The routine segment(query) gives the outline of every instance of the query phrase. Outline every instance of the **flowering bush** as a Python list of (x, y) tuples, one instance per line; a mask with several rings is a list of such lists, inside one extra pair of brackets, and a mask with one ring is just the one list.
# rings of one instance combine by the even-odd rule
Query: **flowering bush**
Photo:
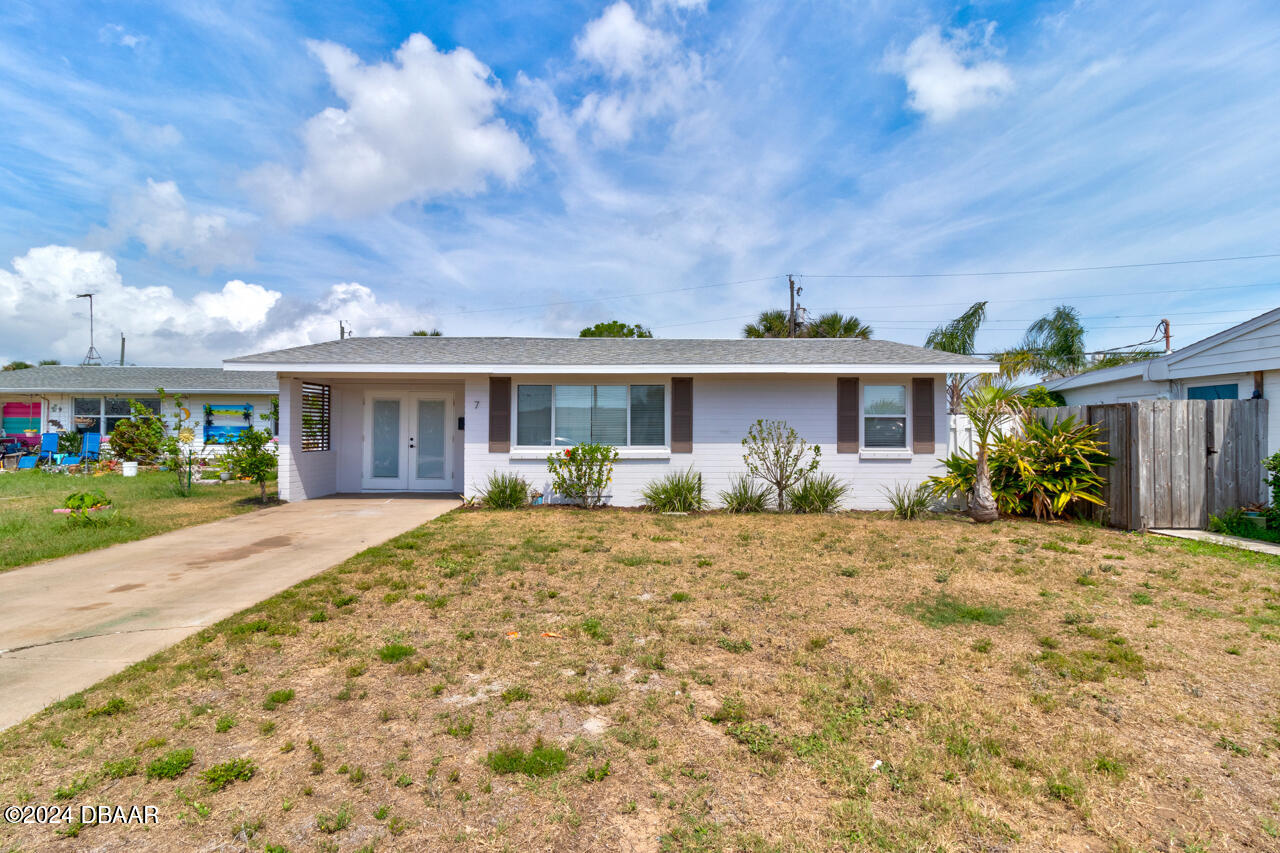
[(615, 447), (599, 444), (580, 444), (549, 455), (547, 459), (554, 491), (569, 500), (583, 506), (593, 507), (601, 504), (612, 478), (613, 466), (619, 455)]

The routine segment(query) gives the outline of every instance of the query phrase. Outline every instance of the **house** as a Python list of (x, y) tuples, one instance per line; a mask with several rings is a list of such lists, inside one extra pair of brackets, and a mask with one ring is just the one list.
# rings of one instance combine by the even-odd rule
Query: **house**
[[(131, 415), (130, 400), (136, 401), (172, 424), (178, 411), (173, 395), (181, 396), (195, 434), (195, 448), (215, 448), (233, 439), (246, 425), (264, 426), (258, 415), (270, 413), (277, 389), (274, 375), (209, 368), (117, 366), (74, 366), (54, 365), (0, 372), (0, 409), (3, 413), (4, 440), (35, 444), (40, 432), (98, 432), (107, 442), (116, 422)], [(169, 398), (163, 406), (157, 388), (163, 388)]]
[(619, 455), (610, 498), (615, 505), (638, 505), (645, 483), (671, 472), (693, 468), (704, 476), (704, 491), (711, 499), (745, 468), (741, 441), (756, 419), (781, 419), (822, 449), (822, 468), (852, 484), (849, 506), (884, 507), (883, 486), (918, 481), (937, 470), (948, 445), (945, 374), (997, 372), (990, 361), (880, 340), (834, 339), (703, 340), (582, 338), (379, 337), (346, 339), (227, 359), (227, 369), (265, 372), (280, 387), (280, 497), (289, 501), (335, 493), (417, 491), (479, 492), (492, 473), (515, 472), (550, 497), (546, 459), (551, 452), (588, 440), (618, 446)]
[[(1249, 399), (1256, 396), (1268, 399), (1280, 399), (1280, 307), (1176, 351), (1146, 361), (1097, 370), (1044, 383), (1046, 388), (1061, 393), (1069, 406), (1124, 402), (1147, 399)], [(1280, 405), (1268, 406), (1267, 454), (1280, 451)]]

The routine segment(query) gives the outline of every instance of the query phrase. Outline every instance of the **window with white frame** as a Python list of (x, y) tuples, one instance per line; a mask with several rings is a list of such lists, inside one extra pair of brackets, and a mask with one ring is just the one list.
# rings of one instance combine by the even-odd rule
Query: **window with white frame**
[(130, 403), (132, 399), (157, 417), (161, 413), (161, 402), (159, 398), (92, 397), (73, 398), (73, 407), (74, 431), (78, 433), (97, 433), (105, 436), (111, 433), (118, 422), (132, 416)]
[(516, 386), (516, 444), (523, 447), (564, 446), (592, 443), (624, 447), (653, 447), (666, 445), (665, 385), (559, 385), (542, 384)]
[(863, 415), (865, 446), (869, 449), (906, 449), (907, 394), (906, 385), (895, 384), (891, 385), (866, 385), (863, 392)]

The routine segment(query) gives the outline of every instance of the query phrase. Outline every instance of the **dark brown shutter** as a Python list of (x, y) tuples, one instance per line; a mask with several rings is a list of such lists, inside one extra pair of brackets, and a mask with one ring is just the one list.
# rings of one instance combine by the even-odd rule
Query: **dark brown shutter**
[(859, 378), (837, 378), (837, 453), (856, 453), (860, 450), (859, 429)]
[(693, 419), (692, 378), (672, 378), (671, 446), (671, 452), (676, 453), (692, 453)]
[(511, 398), (511, 379), (507, 377), (491, 377), (489, 381), (489, 452), (505, 453), (510, 451)]
[(914, 453), (931, 454), (935, 452), (934, 385), (934, 378), (913, 378), (912, 383), (912, 449)]

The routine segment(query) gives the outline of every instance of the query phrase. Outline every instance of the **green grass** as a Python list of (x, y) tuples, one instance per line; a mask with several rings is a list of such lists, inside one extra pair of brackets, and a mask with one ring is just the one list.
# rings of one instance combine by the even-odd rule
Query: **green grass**
[(490, 752), (485, 761), (490, 770), (499, 775), (518, 773), (533, 777), (547, 777), (563, 771), (567, 761), (567, 755), (565, 751), (556, 747), (548, 747), (539, 738), (528, 752), (517, 746), (507, 746)]
[(174, 750), (161, 757), (150, 762), (146, 768), (146, 775), (148, 779), (174, 779), (184, 774), (194, 761), (194, 753), (191, 748)]
[(919, 602), (912, 608), (917, 618), (923, 623), (932, 627), (941, 627), (966, 623), (975, 623), (993, 626), (1001, 626), (1012, 612), (1008, 609), (992, 605), (978, 605), (966, 603), (943, 592), (930, 601)]
[[(258, 509), (256, 485), (246, 483), (194, 486), (191, 495), (184, 497), (177, 493), (174, 475), (164, 472), (143, 472), (133, 479), (114, 474), (92, 476), (47, 473), (41, 470), (5, 473), (0, 479), (0, 571), (62, 556), (95, 550), (114, 544), (141, 539), (167, 531)], [(91, 525), (78, 525), (53, 512), (71, 492), (102, 490), (114, 508), (114, 516)]]

